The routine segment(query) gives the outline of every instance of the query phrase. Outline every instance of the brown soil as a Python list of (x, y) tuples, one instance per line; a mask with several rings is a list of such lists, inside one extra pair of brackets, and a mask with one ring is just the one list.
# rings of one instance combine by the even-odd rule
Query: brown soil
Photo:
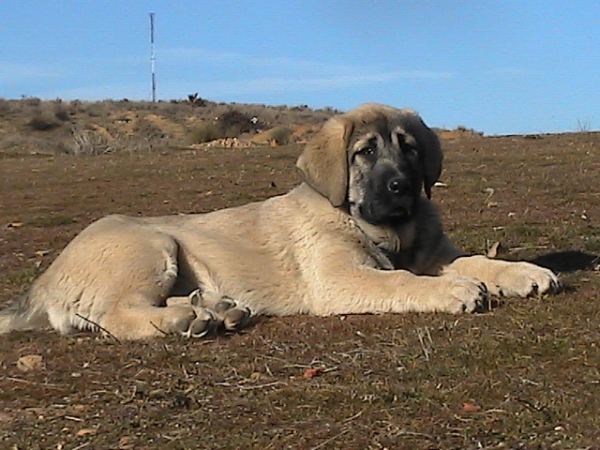
[[(598, 188), (600, 133), (493, 137), (464, 135), (445, 142), (446, 162), (442, 186), (434, 189), (434, 198), (440, 205), (449, 235), (467, 251), (484, 252), (497, 240), (507, 249), (503, 258), (535, 260), (560, 270), (568, 289), (554, 297), (506, 300), (490, 313), (464, 316), (437, 314), (373, 315), (321, 318), (308, 317), (258, 318), (246, 332), (196, 341), (173, 337), (147, 342), (121, 343), (87, 334), (64, 337), (48, 330), (0, 335), (0, 448), (13, 449), (287, 449), (547, 449), (599, 448), (600, 274), (597, 268), (600, 251), (600, 192)], [(200, 212), (241, 204), (286, 192), (298, 182), (293, 164), (302, 147), (293, 145), (278, 147), (177, 149), (171, 146), (96, 156), (40, 155), (15, 151), (0, 153), (0, 306), (12, 302), (73, 236), (92, 221), (109, 213), (146, 215)]]

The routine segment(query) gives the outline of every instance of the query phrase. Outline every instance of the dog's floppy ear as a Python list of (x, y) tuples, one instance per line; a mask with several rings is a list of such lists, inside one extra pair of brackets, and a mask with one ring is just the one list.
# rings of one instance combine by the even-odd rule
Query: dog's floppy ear
[(418, 114), (412, 113), (406, 130), (413, 135), (418, 143), (420, 150), (424, 176), (424, 187), (427, 197), (431, 199), (431, 189), (441, 174), (443, 158), (443, 154), (437, 134), (426, 125)]
[(317, 133), (307, 144), (297, 162), (297, 166), (306, 182), (318, 192), (329, 199), (333, 206), (340, 206), (346, 201), (349, 175), (347, 150), (352, 132), (354, 127), (352, 121), (341, 115), (328, 120)]

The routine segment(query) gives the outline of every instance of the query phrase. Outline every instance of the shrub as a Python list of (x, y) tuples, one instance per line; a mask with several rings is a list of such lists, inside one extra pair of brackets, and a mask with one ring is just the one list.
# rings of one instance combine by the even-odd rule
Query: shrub
[(71, 112), (69, 106), (64, 104), (61, 100), (56, 100), (53, 104), (54, 115), (58, 120), (62, 122), (66, 122), (70, 120)]
[(31, 97), (23, 96), (23, 103), (28, 107), (39, 107), (42, 103), (41, 99), (40, 99), (36, 97)]
[(257, 121), (252, 121), (253, 117), (237, 110), (231, 110), (224, 113), (219, 117), (218, 126), (225, 137), (237, 137), (243, 133), (253, 132), (257, 130), (259, 126)]
[(290, 128), (283, 126), (272, 129), (270, 133), (269, 140), (277, 145), (284, 145), (290, 143), (290, 138), (292, 134), (292, 130)]
[(10, 102), (10, 101), (4, 99), (0, 99), (0, 117), (7, 117), (13, 114), (13, 108)]
[(70, 153), (74, 155), (96, 155), (109, 153), (112, 149), (107, 138), (101, 134), (90, 130), (84, 130), (76, 128), (72, 130), (73, 140)]
[(39, 131), (48, 131), (60, 127), (61, 123), (53, 112), (46, 110), (40, 109), (35, 111), (33, 116), (27, 123), (28, 126), (34, 130)]
[(209, 124), (204, 124), (198, 126), (194, 128), (189, 132), (188, 137), (190, 143), (195, 144), (209, 142), (223, 137), (223, 134), (219, 128)]
[(578, 119), (577, 122), (577, 132), (584, 133), (590, 132), (591, 128), (591, 124), (589, 120), (582, 121)]
[(192, 109), (195, 107), (203, 107), (207, 104), (206, 100), (200, 97), (198, 97), (198, 93), (193, 93), (195, 94), (189, 94), (188, 96), (188, 100), (192, 107)]

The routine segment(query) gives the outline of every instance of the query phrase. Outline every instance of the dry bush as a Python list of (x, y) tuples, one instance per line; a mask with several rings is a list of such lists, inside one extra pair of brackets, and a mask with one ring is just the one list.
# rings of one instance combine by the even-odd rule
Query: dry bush
[(203, 124), (193, 128), (188, 134), (188, 141), (192, 144), (198, 144), (212, 141), (224, 137), (222, 131), (217, 127), (213, 125), (209, 124)]
[(192, 109), (195, 107), (202, 107), (206, 106), (207, 102), (206, 100), (200, 97), (198, 97), (198, 93), (193, 93), (195, 94), (189, 94), (188, 97), (188, 101), (192, 107)]
[(27, 122), (27, 126), (36, 131), (48, 131), (52, 130), (61, 126), (61, 122), (56, 116), (54, 112), (46, 108), (39, 108), (34, 112), (32, 118)]
[(107, 137), (92, 130), (87, 130), (75, 128), (72, 131), (73, 140), (66, 152), (75, 155), (96, 155), (108, 153), (113, 150), (112, 149), (111, 143)]
[(461, 133), (468, 134), (483, 136), (483, 132), (476, 131), (475, 129), (466, 127), (467, 126), (462, 125), (458, 125), (455, 130), (456, 131)]
[(36, 108), (41, 106), (42, 102), (42, 100), (36, 97), (24, 97), (22, 101), (23, 105), (26, 107), (32, 107)]
[(155, 147), (165, 143), (163, 139), (158, 137), (131, 135), (115, 132), (112, 135), (98, 130), (84, 129), (75, 127), (72, 131), (72, 138), (70, 142), (62, 147), (65, 149), (61, 152), (78, 156), (83, 155), (93, 156), (117, 152), (129, 152), (152, 151)]
[(244, 133), (255, 132), (259, 127), (257, 119), (253, 120), (255, 117), (234, 109), (226, 112), (218, 117), (217, 125), (221, 131), (224, 137), (237, 137)]
[(285, 145), (289, 143), (292, 135), (292, 131), (289, 127), (283, 126), (273, 128), (269, 134), (269, 141), (277, 145)]
[(10, 101), (4, 99), (0, 99), (0, 117), (6, 117), (10, 116), (13, 112), (14, 109)]
[(53, 113), (56, 118), (57, 119), (62, 122), (66, 122), (70, 120), (72, 113), (73, 115), (72, 109), (70, 105), (63, 103), (60, 99), (53, 102)]
[(591, 122), (588, 120), (583, 120), (578, 119), (577, 122), (577, 132), (583, 133), (587, 133), (591, 131)]

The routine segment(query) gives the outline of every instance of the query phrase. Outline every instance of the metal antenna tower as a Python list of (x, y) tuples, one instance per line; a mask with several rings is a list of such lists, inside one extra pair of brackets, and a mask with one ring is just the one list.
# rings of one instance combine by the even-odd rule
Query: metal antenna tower
[(156, 60), (154, 52), (154, 21), (155, 13), (149, 13), (150, 19), (150, 52), (151, 70), (152, 96), (151, 94), (152, 102), (156, 102), (156, 89), (155, 66), (155, 60)]

